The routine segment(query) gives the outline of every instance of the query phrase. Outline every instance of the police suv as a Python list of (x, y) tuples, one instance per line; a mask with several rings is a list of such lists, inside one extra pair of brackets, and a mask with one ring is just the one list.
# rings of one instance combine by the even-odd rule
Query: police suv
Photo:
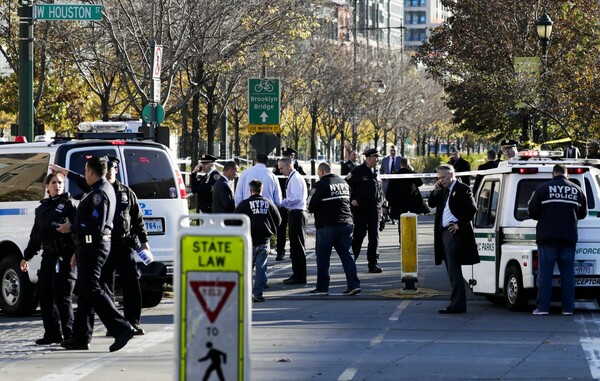
[[(44, 180), (49, 171), (48, 164), (57, 164), (79, 173), (84, 173), (86, 159), (91, 156), (116, 156), (120, 161), (117, 178), (132, 189), (138, 197), (142, 211), (154, 261), (148, 265), (138, 264), (141, 274), (142, 298), (144, 308), (159, 304), (163, 295), (164, 284), (172, 283), (174, 239), (181, 216), (188, 214), (185, 185), (169, 150), (163, 145), (150, 140), (138, 140), (141, 134), (121, 132), (128, 128), (124, 122), (104, 122), (100, 123), (82, 123), (77, 138), (56, 138), (50, 142), (0, 144), (0, 308), (4, 313), (12, 315), (26, 315), (32, 313), (37, 306), (35, 287), (41, 256), (37, 254), (31, 262), (29, 273), (22, 273), (19, 268), (34, 220), (34, 210), (46, 195)], [(76, 184), (67, 179), (65, 189), (75, 197), (83, 193)]]
[[(501, 162), (498, 168), (484, 171), (478, 176), (474, 192), (478, 210), (474, 219), (474, 229), (481, 263), (475, 265), (463, 266), (463, 276), (472, 288), (473, 293), (485, 296), (489, 300), (495, 303), (504, 301), (509, 309), (516, 310), (527, 305), (528, 300), (536, 296), (536, 283), (538, 267), (538, 254), (536, 242), (536, 221), (530, 218), (528, 212), (528, 202), (537, 187), (552, 178), (552, 169), (555, 164), (563, 164), (567, 167), (569, 180), (579, 185), (587, 196), (588, 216), (578, 222), (578, 239), (575, 256), (576, 298), (583, 299), (594, 299), (600, 302), (600, 219), (598, 214), (600, 210), (600, 171), (595, 166), (600, 165), (600, 160), (572, 159), (561, 159), (562, 151), (523, 151), (518, 159)], [(555, 266), (553, 281), (555, 297), (560, 286), (559, 272)]]

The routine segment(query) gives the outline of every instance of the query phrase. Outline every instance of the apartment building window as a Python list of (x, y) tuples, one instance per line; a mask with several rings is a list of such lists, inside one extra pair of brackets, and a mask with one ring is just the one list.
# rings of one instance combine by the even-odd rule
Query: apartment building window
[(407, 29), (405, 33), (406, 33), (406, 41), (413, 42), (421, 42), (426, 40), (426, 29)]
[(405, 7), (425, 7), (426, 5), (426, 0), (405, 0)]
[(408, 11), (407, 13), (406, 11), (405, 22), (408, 24), (426, 24), (426, 12), (424, 11)]

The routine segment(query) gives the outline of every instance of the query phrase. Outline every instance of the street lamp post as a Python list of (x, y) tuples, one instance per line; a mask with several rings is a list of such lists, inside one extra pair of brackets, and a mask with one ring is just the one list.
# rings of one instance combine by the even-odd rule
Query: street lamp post
[[(536, 22), (536, 27), (538, 36), (542, 49), (542, 79), (545, 79), (547, 70), (547, 50), (548, 44), (552, 31), (553, 22), (544, 9), (543, 13)], [(547, 137), (547, 126), (548, 122), (547, 117), (547, 106), (542, 117), (543, 129), (542, 133), (545, 140)], [(547, 104), (546, 95), (546, 85), (542, 83), (543, 102)]]
[[(374, 143), (376, 147), (378, 144), (378, 139), (380, 126), (379, 125), (379, 97), (386, 92), (386, 85), (383, 80), (379, 79), (380, 80), (374, 80), (370, 82), (376, 84), (376, 88), (377, 94), (375, 98), (375, 113), (374, 134)], [(384, 132), (384, 145), (385, 143), (385, 130)]]

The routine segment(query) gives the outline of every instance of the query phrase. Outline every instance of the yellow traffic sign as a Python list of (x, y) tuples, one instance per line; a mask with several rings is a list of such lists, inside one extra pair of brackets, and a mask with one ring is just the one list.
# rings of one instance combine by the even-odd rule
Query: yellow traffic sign
[(262, 132), (279, 133), (280, 131), (280, 125), (276, 124), (272, 125), (264, 125), (260, 124), (258, 125), (248, 125), (248, 133), (257, 133)]
[[(242, 381), (249, 378), (249, 339), (248, 335), (251, 317), (250, 308), (251, 274), (251, 242), (249, 230), (249, 219), (244, 215), (220, 215), (216, 214), (202, 220), (202, 225), (182, 228), (179, 235), (179, 253), (176, 276), (178, 350), (178, 380), (210, 379), (212, 374), (221, 379)], [(224, 219), (242, 221), (240, 226), (224, 225)]]

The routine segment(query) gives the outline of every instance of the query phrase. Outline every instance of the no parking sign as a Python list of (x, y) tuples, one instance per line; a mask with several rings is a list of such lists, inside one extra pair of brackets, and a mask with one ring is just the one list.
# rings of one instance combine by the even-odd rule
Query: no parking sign
[[(181, 227), (178, 236), (179, 257), (175, 264), (175, 277), (177, 310), (177, 358), (178, 380), (216, 379), (241, 381), (250, 379), (249, 332), (251, 324), (251, 262), (252, 258), (250, 232), (250, 221), (246, 215), (213, 215), (208, 214), (189, 217), (199, 222), (198, 226)], [(231, 220), (237, 221), (237, 227), (230, 224)]]

